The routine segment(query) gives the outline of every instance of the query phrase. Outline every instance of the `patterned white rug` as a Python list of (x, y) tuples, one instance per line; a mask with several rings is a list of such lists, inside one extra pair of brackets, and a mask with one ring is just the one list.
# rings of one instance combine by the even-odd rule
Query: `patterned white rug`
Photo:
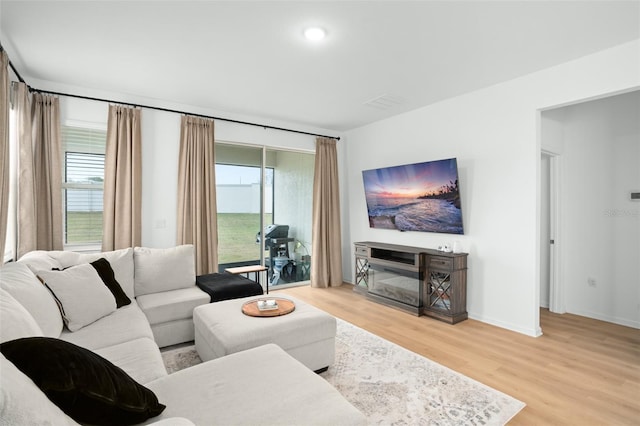
[[(339, 319), (336, 339), (336, 363), (321, 375), (339, 391), (342, 395), (367, 416), (369, 425), (504, 425), (524, 407), (524, 403), (397, 345)], [(201, 362), (192, 345), (163, 352), (162, 355), (169, 373)]]

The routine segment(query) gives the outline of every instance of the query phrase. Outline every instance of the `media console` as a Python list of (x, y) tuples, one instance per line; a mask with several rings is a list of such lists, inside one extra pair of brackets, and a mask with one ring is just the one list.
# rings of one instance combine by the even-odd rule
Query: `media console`
[(467, 253), (449, 253), (423, 248), (372, 242), (355, 242), (354, 246), (355, 256), (355, 281), (354, 290), (364, 294), (371, 300), (402, 309), (416, 315), (427, 315), (454, 324), (467, 318), (466, 303), (466, 287)]

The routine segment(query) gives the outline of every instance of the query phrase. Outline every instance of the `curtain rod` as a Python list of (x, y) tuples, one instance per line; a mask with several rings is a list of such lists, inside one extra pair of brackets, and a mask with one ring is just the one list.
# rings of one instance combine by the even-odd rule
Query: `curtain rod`
[(134, 107), (144, 108), (167, 112), (180, 114), (184, 114), (192, 116), (223, 121), (239, 124), (248, 125), (268, 129), (277, 130), (301, 134), (315, 136), (330, 138), (340, 141), (340, 137), (330, 136), (325, 135), (273, 126), (221, 117), (211, 116), (186, 112), (177, 110), (159, 107), (111, 100), (66, 93), (56, 92), (38, 89), (29, 86), (29, 91), (54, 95), (104, 102), (119, 104)]
[[(113, 103), (135, 107), (145, 108), (149, 109), (180, 114), (184, 114), (198, 117), (211, 119), (239, 124), (254, 126), (263, 128), (307, 135), (331, 138), (336, 140), (340, 140), (340, 137), (330, 136), (279, 127), (231, 119), (220, 117), (197, 114), (176, 110), (152, 106), (104, 99), (79, 95), (64, 93), (49, 91), (33, 88), (31, 86), (27, 85), (30, 92), (44, 93), (53, 95), (71, 97), (102, 102)], [(26, 83), (9, 59), (9, 65), (21, 83)], [(0, 42), (0, 52), (5, 50)]]

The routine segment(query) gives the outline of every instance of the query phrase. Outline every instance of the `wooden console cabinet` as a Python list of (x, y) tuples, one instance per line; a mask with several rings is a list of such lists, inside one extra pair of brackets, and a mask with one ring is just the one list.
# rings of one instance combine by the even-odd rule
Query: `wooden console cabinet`
[(467, 318), (466, 299), (467, 253), (446, 253), (431, 249), (372, 242), (355, 242), (354, 246), (355, 260), (355, 281), (354, 290), (367, 295), (372, 300), (402, 309), (417, 315), (425, 315), (454, 324)]
[(467, 253), (441, 253), (436, 251), (436, 253), (425, 253), (426, 276), (423, 298), (423, 314), (454, 324), (468, 318), (466, 309), (467, 277)]

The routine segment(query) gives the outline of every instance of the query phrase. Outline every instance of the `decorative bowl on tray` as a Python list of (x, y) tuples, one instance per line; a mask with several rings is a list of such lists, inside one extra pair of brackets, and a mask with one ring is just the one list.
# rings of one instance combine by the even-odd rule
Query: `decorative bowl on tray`
[(261, 299), (256, 302), (257, 306), (260, 311), (265, 311), (274, 310), (278, 309), (278, 305), (276, 300), (272, 299)]

